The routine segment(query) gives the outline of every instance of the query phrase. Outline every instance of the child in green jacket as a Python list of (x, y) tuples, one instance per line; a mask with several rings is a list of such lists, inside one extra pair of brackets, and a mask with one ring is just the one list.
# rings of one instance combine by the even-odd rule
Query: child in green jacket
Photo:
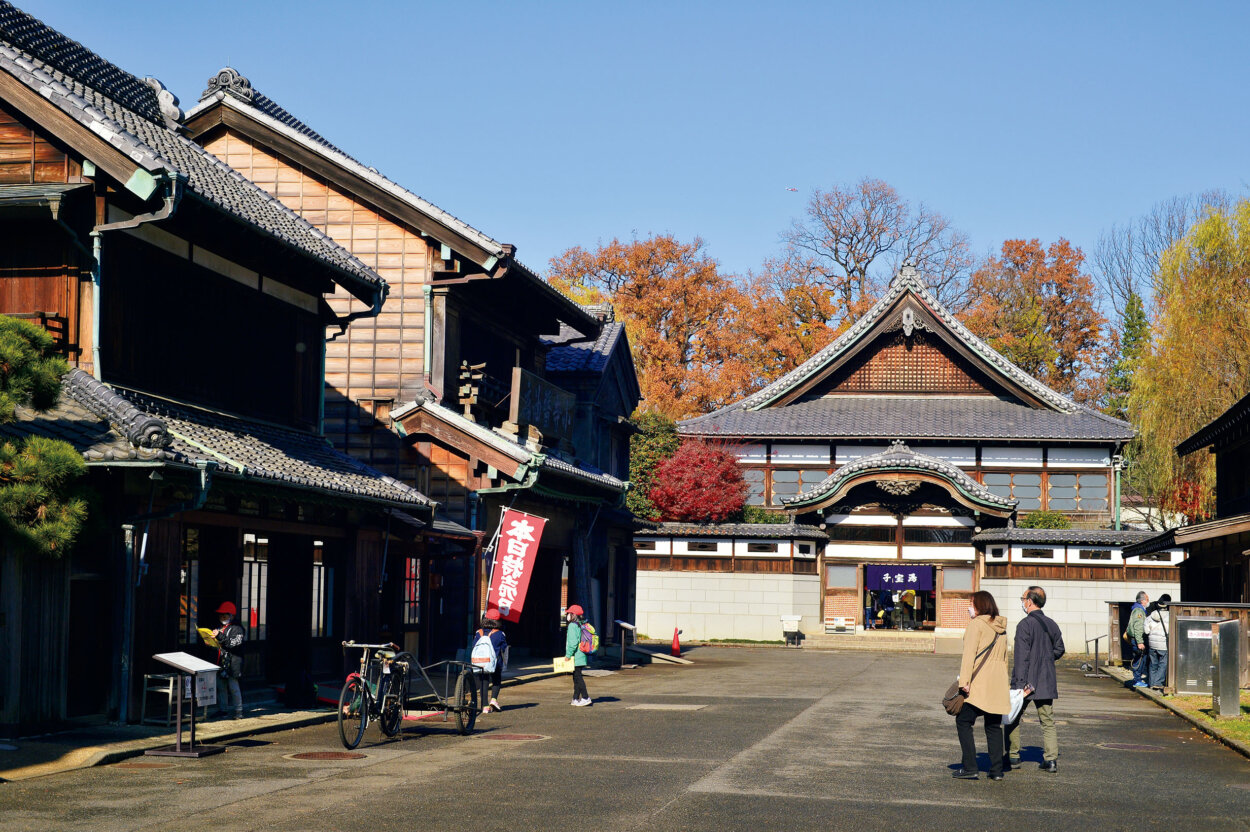
[(581, 637), (581, 625), (586, 621), (583, 608), (575, 604), (568, 607), (566, 611), (567, 630), (565, 658), (573, 658), (574, 662), (573, 679), (573, 698), (571, 705), (580, 707), (592, 705), (592, 701), (588, 694), (583, 675), (583, 669), (587, 664), (587, 654), (579, 649)]

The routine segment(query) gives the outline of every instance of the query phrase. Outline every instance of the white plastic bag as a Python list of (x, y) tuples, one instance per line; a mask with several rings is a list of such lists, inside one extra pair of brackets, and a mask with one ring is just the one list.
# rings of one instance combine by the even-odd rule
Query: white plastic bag
[(1010, 710), (1003, 720), (1003, 725), (1009, 725), (1014, 723), (1020, 716), (1026, 697), (1025, 692), (1021, 689), (1012, 689), (1009, 691), (1010, 701)]

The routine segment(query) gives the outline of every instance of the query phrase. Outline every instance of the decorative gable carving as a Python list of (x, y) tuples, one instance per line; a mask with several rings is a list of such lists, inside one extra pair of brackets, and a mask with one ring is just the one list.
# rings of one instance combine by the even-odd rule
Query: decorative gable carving
[[(963, 359), (950, 353), (940, 339), (915, 327), (910, 337), (901, 329), (880, 335), (874, 343), (804, 398), (816, 398), (830, 395), (879, 393), (902, 394), (992, 395), (985, 382)], [(913, 317), (913, 327), (920, 323)]]

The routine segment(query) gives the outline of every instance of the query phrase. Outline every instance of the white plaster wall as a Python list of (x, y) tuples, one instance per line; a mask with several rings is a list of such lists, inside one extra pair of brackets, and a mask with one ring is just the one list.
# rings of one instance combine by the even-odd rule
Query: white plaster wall
[[(1136, 584), (1105, 581), (1039, 581), (1022, 579), (982, 578), (980, 588), (993, 594), (1002, 614), (1008, 618), (1008, 637), (1014, 639), (1015, 626), (1024, 616), (1019, 600), (1028, 587), (1036, 584), (1045, 590), (1048, 599), (1043, 611), (1060, 626), (1068, 654), (1087, 653), (1085, 641), (1099, 635), (1108, 635), (1108, 601), (1132, 601), (1140, 590), (1146, 591), (1153, 601), (1166, 591), (1174, 601), (1181, 601), (1179, 582), (1151, 582)], [(1107, 652), (1108, 637), (1099, 641), (1099, 650), (1104, 656)], [(1092, 643), (1087, 651), (1093, 653)]]
[(651, 638), (670, 639), (675, 627), (682, 630), (682, 638), (696, 640), (718, 638), (726, 639), (779, 640), (783, 638), (780, 616), (785, 615), (803, 615), (798, 628), (805, 633), (823, 632), (820, 616), (820, 584), (818, 575), (709, 573), (698, 572), (638, 571), (636, 581), (636, 622), (639, 632)]

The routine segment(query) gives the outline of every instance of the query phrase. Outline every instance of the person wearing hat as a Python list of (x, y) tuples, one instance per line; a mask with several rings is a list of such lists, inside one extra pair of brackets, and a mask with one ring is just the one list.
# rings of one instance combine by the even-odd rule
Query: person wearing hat
[(234, 619), (237, 614), (237, 609), (234, 603), (228, 601), (222, 603), (216, 610), (220, 624), (219, 628), (212, 630), (212, 634), (218, 642), (219, 649), (218, 663), (220, 667), (217, 688), (217, 715), (224, 716), (227, 712), (227, 691), (234, 707), (233, 719), (241, 719), (243, 710), (241, 691), (239, 682), (242, 672), (242, 658), (238, 652), (245, 639), (245, 631)]
[(1143, 634), (1146, 639), (1148, 663), (1147, 680), (1150, 687), (1161, 691), (1166, 684), (1168, 653), (1167, 607), (1171, 602), (1170, 595), (1165, 593), (1154, 603), (1150, 604), (1146, 611), (1146, 615), (1143, 627)]
[(565, 658), (572, 658), (574, 663), (573, 678), (573, 698), (571, 705), (580, 707), (592, 705), (592, 701), (588, 694), (583, 675), (583, 669), (587, 664), (587, 654), (580, 650), (581, 632), (581, 625), (586, 621), (583, 608), (575, 604), (568, 607), (566, 611), (567, 630), (566, 639), (566, 651)]

